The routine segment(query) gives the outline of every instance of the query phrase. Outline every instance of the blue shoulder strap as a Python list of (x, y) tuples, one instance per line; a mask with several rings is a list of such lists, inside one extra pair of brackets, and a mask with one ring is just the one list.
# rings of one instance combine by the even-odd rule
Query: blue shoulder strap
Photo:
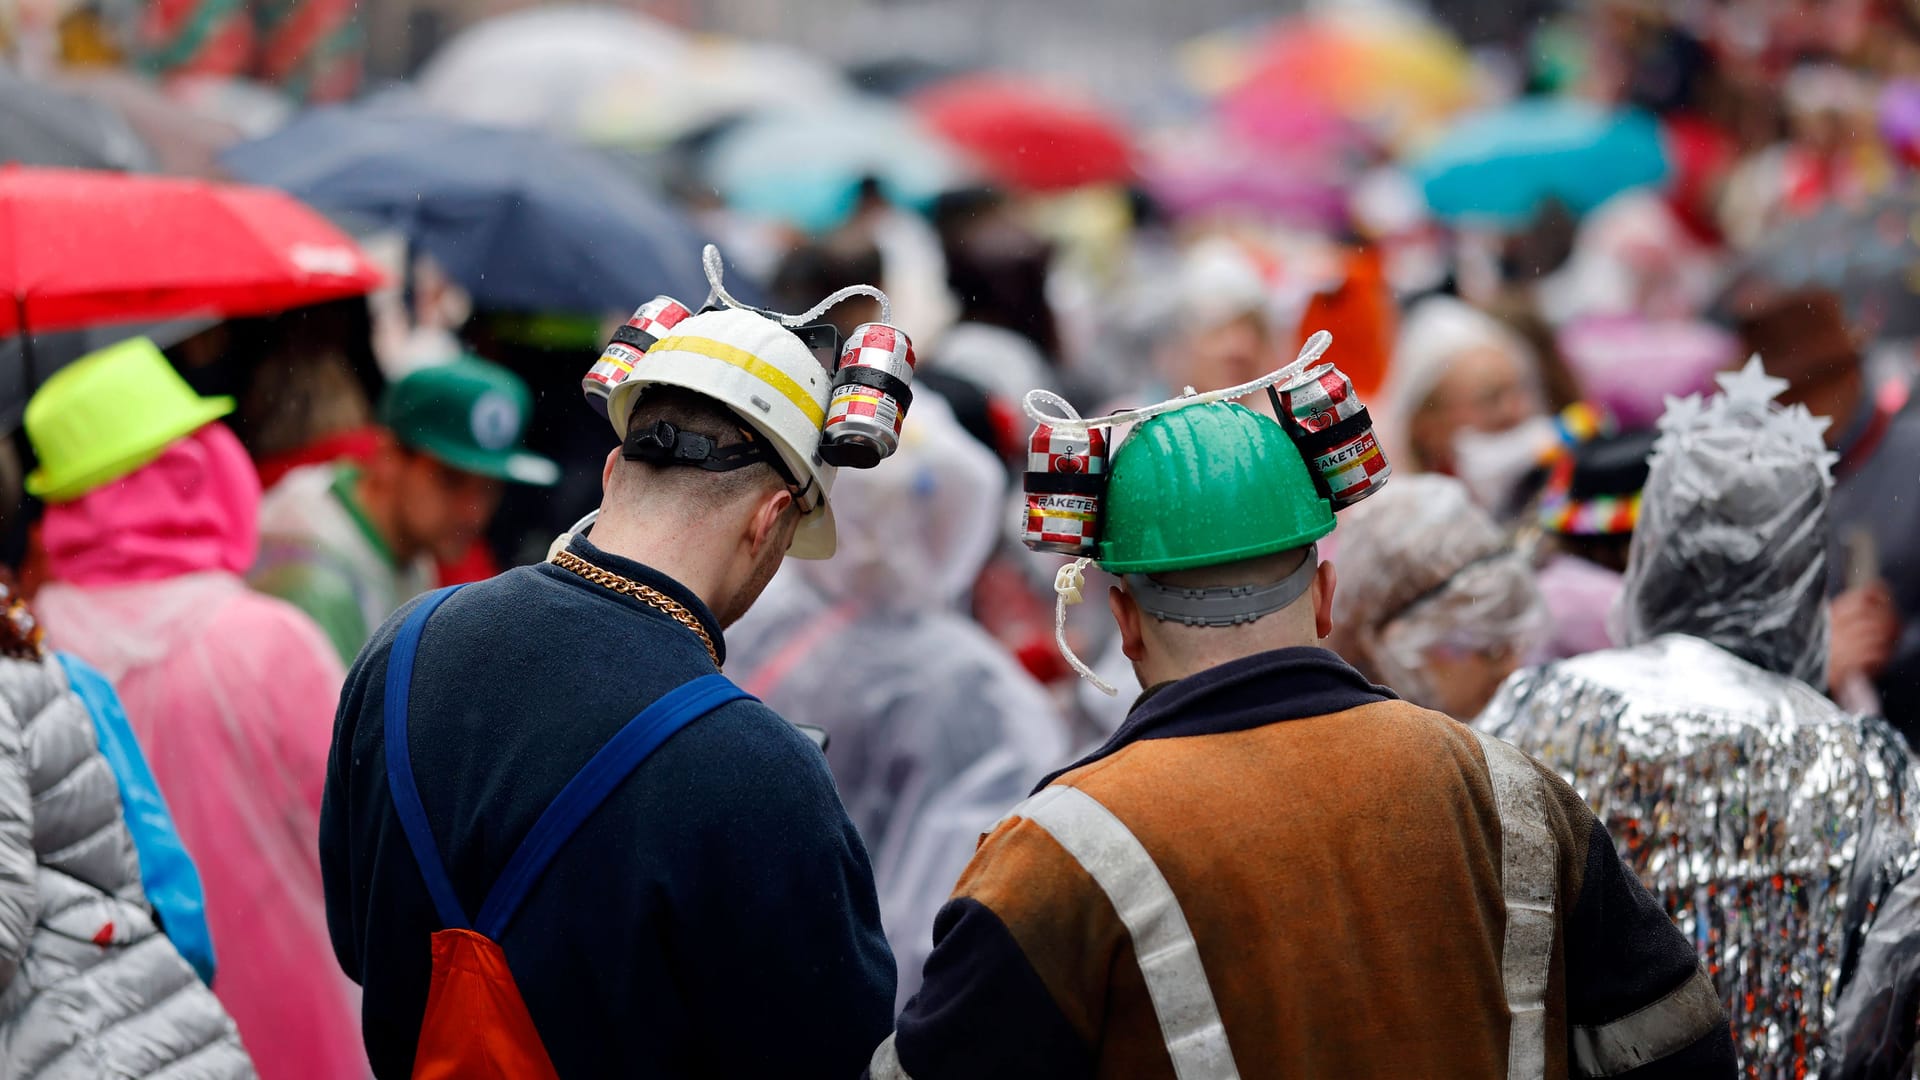
[(108, 679), (75, 655), (58, 653), (69, 684), (91, 714), (100, 751), (114, 775), (140, 866), (142, 883), (150, 906), (154, 909), (167, 937), (205, 983), (212, 985), (215, 973), (215, 950), (207, 923), (203, 887), (195, 863), (180, 839), (172, 815), (129, 722), (122, 702)]
[(429, 617), (461, 586), (451, 586), (429, 594), (403, 622), (390, 651), (384, 689), (384, 734), (387, 777), (395, 809), (417, 865), (443, 925), (448, 928), (468, 929), (468, 920), (450, 883), (430, 829), (411, 766), (408, 739), (408, 715), (410, 684), (419, 642)]
[(486, 899), (476, 920), (476, 930), (496, 941), (548, 865), (576, 830), (642, 762), (672, 735), (696, 719), (732, 701), (752, 698), (724, 675), (717, 673), (694, 679), (665, 694), (633, 718), (601, 748), (567, 784), (539, 818), (508, 863)]
[(430, 594), (410, 615), (397, 634), (389, 657), (384, 696), (384, 722), (387, 775), (398, 817), (443, 927), (475, 930), (496, 941), (557, 852), (621, 782), (675, 732), (722, 705), (752, 696), (719, 673), (700, 677), (665, 694), (624, 725), (563, 788), (532, 827), (490, 891), (476, 920), (471, 925), (448, 877), (430, 829), (411, 766), (407, 724), (410, 683), (419, 642), (428, 619), (459, 585)]

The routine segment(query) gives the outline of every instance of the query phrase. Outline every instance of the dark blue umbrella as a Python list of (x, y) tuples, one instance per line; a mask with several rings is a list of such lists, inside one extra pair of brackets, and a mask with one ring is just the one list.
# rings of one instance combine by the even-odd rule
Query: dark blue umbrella
[(1920, 241), (1912, 224), (1920, 217), (1920, 191), (1909, 185), (1856, 207), (1831, 206), (1774, 230), (1741, 259), (1711, 313), (1730, 325), (1780, 294), (1817, 286), (1835, 292), (1845, 305), (1853, 329), (1867, 338), (1920, 338)]
[(533, 132), (480, 127), (389, 105), (316, 109), (267, 138), (235, 146), (222, 155), (221, 164), (238, 178), (283, 189), (324, 211), (348, 214), (398, 229), (472, 294), (476, 305), (493, 309), (590, 313), (623, 312), (662, 292), (697, 306), (708, 294), (700, 257), (703, 238), (680, 211), (647, 192), (594, 152)]

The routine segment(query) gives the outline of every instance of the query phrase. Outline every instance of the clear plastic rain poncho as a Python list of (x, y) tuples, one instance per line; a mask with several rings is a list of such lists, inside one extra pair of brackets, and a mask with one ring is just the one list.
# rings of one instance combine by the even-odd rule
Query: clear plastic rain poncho
[(1622, 627), (1627, 644), (1646, 642), (1664, 633), (1681, 633), (1707, 640), (1762, 668), (1824, 689), (1828, 643), (1826, 604), (1828, 525), (1826, 513), (1834, 458), (1822, 440), (1828, 420), (1813, 417), (1802, 405), (1784, 409), (1771, 401), (1787, 382), (1765, 375), (1755, 357), (1742, 372), (1719, 376), (1724, 392), (1703, 403), (1699, 395), (1670, 400), (1650, 462), (1621, 602)]
[(840, 472), (832, 497), (839, 543), (831, 561), (788, 562), (746, 616), (727, 632), (729, 676), (791, 722), (823, 727), (831, 738), (826, 754), (845, 804), (872, 856), (886, 930), (900, 963), (902, 1001), (916, 985), (930, 941), (932, 917), (970, 858), (980, 830), (927, 834), (926, 813), (960, 777), (991, 756), (1010, 794), (994, 817), (1024, 797), (1027, 788), (1068, 757), (1067, 728), (1046, 690), (964, 612), (962, 603), (993, 545), (1003, 504), (1005, 473), (995, 457), (960, 428), (943, 401), (930, 392), (917, 393), (897, 453), (876, 470)]
[(1363, 673), (1419, 705), (1435, 707), (1435, 689), (1427, 677), (1425, 652), (1438, 646), (1482, 653), (1509, 650), (1524, 655), (1545, 631), (1545, 611), (1528, 565), (1458, 481), (1431, 473), (1399, 477), (1376, 494), (1343, 512), (1335, 565), (1339, 575), (1334, 597), (1334, 647)]
[(1780, 384), (1753, 367), (1719, 377), (1725, 393), (1704, 404), (1696, 397), (1670, 400), (1632, 548), (1623, 611), (1628, 645), (1516, 673), (1476, 723), (1554, 767), (1590, 802), (1629, 865), (1698, 948), (1729, 1011), (1743, 1075), (1761, 1080), (1910, 1075), (1920, 977), (1920, 771), (1902, 739), (1883, 720), (1850, 716), (1806, 682), (1820, 675), (1826, 650), (1824, 578), (1828, 454), (1821, 438), (1822, 421), (1770, 402)]

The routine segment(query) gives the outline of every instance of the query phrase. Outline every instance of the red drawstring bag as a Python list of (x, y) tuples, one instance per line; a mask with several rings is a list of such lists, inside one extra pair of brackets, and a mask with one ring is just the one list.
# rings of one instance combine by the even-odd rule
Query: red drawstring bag
[(557, 1080), (557, 1076), (511, 974), (503, 951), (496, 942), (471, 930), (448, 927), (432, 935), (432, 977), (412, 1075), (415, 1080)]
[(619, 730), (561, 790), (514, 852), (471, 924), (453, 889), (431, 833), (412, 770), (408, 740), (408, 700), (415, 657), (428, 618), (459, 586), (432, 593), (408, 618), (394, 639), (385, 682), (384, 727), (387, 773), (397, 815), (443, 926), (431, 939), (432, 974), (412, 1075), (415, 1080), (558, 1080), (556, 1072), (515, 981), (498, 938), (559, 849), (629, 774), (674, 732), (724, 704), (752, 697), (718, 673), (702, 676), (663, 695)]

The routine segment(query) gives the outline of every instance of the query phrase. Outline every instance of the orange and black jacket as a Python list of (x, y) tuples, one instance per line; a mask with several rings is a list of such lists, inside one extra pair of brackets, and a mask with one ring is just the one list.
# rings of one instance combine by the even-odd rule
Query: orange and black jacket
[(1690, 945), (1618, 857), (1605, 830), (1569, 786), (1511, 747), (1395, 698), (1325, 650), (1296, 647), (1231, 662), (1149, 694), (1105, 747), (1053, 777), (987, 835), (937, 920), (923, 985), (868, 1069), (873, 1078), (1078, 1077), (1733, 1077), (1736, 1068), (1725, 1014)]

